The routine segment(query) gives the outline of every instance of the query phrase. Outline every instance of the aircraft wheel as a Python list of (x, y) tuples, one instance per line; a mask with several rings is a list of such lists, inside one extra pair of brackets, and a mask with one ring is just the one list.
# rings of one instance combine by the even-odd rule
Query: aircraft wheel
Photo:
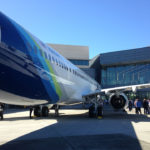
[(48, 107), (43, 107), (42, 110), (42, 116), (44, 117), (48, 117), (49, 112)]
[(40, 107), (38, 105), (36, 108), (35, 106), (34, 112), (34, 116), (39, 117), (41, 116)]

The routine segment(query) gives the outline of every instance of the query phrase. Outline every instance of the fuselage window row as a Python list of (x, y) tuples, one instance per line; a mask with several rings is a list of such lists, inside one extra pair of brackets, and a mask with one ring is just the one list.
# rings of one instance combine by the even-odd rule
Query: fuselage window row
[[(46, 59), (47, 59), (51, 62), (57, 65), (63, 69), (64, 69), (71, 72), (75, 75), (85, 80), (88, 80), (88, 78), (87, 78), (80, 73), (79, 73), (74, 70), (73, 70), (65, 65), (63, 63), (59, 61), (55, 58), (49, 54), (47, 54), (44, 50), (44, 55)], [(37, 53), (37, 51), (35, 47), (34, 51), (36, 55)], [(91, 81), (89, 81), (90, 83), (95, 85), (96, 84)], [(40, 50), (40, 54), (42, 55), (42, 50)]]

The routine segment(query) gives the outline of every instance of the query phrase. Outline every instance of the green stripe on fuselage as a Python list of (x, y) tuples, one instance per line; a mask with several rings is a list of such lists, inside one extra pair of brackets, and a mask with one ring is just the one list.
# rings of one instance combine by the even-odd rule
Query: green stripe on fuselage
[(51, 65), (50, 64), (49, 60), (45, 59), (46, 62), (51, 74), (53, 74), (51, 76), (53, 80), (56, 91), (56, 92), (59, 96), (59, 99), (62, 95), (62, 94), (60, 86), (57, 81), (56, 76), (55, 78), (55, 74)]
[(40, 51), (42, 51), (42, 54), (43, 58), (45, 61), (49, 70), (49, 71), (52, 75), (51, 76), (54, 84), (55, 90), (59, 97), (59, 99), (62, 95), (61, 89), (59, 84), (58, 83), (56, 79), (55, 74), (51, 65), (49, 61), (49, 60), (46, 59), (44, 53), (39, 45), (33, 38), (29, 33), (30, 38), (34, 41), (35, 45), (37, 46)]

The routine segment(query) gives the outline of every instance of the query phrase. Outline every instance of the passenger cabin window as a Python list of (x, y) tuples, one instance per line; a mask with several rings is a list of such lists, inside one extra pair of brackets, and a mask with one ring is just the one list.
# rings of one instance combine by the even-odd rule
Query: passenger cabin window
[(60, 62), (62, 68), (63, 68), (63, 64)]
[(55, 60), (53, 56), (52, 57), (52, 62), (55, 63)]
[(61, 64), (59, 60), (59, 65), (61, 68)]
[(58, 65), (58, 62), (56, 58), (56, 65)]

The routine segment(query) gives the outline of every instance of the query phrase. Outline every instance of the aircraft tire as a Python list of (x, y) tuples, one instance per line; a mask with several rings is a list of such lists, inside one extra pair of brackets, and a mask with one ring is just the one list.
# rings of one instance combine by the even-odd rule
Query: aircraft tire
[(42, 110), (42, 116), (44, 117), (48, 117), (49, 112), (48, 107), (43, 107)]
[(34, 116), (39, 117), (41, 116), (40, 109), (40, 107), (38, 105), (36, 108), (35, 106), (34, 112)]

